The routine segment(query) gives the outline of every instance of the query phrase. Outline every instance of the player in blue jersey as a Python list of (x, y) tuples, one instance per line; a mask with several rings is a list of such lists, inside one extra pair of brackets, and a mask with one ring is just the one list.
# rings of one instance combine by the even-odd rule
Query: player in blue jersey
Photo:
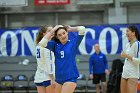
[[(47, 33), (41, 41), (41, 43), (42, 47), (46, 47), (54, 52), (55, 58), (55, 77), (56, 75), (55, 81), (57, 82), (56, 87), (56, 93), (73, 93), (75, 89), (77, 84), (76, 83), (77, 79), (79, 75), (78, 70), (76, 64), (76, 59), (75, 61), (76, 55), (76, 53), (78, 49), (78, 47), (82, 40), (84, 36), (85, 31), (85, 27), (84, 26), (70, 27), (71, 26), (64, 27), (61, 25), (57, 25), (49, 32), (51, 33)], [(70, 40), (68, 38), (68, 32), (71, 31), (78, 31), (79, 34), (74, 38)], [(47, 42), (53, 32), (54, 34), (54, 41)]]
[(108, 75), (109, 74), (108, 65), (107, 59), (105, 55), (104, 54), (100, 52), (100, 49), (99, 44), (95, 44), (94, 46), (95, 52), (96, 53), (92, 54), (89, 60), (89, 67), (90, 79), (93, 79), (93, 83), (96, 84), (96, 93), (100, 93), (100, 80), (102, 83), (102, 93), (106, 93), (106, 73)]
[(36, 41), (36, 52), (37, 66), (37, 70), (35, 75), (35, 79), (34, 81), (37, 87), (37, 89), (38, 93), (54, 93), (54, 72), (55, 68), (54, 63), (54, 53), (48, 49), (46, 48), (41, 47), (40, 45), (40, 41), (48, 31), (52, 29), (52, 27), (42, 26), (37, 36)]

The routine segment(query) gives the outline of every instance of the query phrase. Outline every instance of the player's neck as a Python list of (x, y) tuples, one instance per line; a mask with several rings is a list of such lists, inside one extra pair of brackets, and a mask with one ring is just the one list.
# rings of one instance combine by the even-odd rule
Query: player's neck
[(130, 41), (130, 45), (132, 46), (132, 44), (136, 41), (138, 40), (135, 38)]

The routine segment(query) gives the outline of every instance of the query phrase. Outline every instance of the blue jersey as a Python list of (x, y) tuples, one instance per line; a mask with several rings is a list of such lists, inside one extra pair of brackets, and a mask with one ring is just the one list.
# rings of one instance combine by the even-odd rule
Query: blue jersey
[(89, 60), (89, 73), (92, 74), (92, 73), (95, 74), (101, 74), (105, 73), (105, 69), (108, 69), (108, 63), (105, 55), (100, 52), (98, 53), (100, 54), (93, 53), (95, 54), (92, 54)]
[(55, 76), (57, 77), (55, 77), (57, 81), (62, 81), (74, 78), (78, 78), (79, 75), (78, 70), (76, 64), (76, 54), (78, 47), (82, 40), (84, 35), (78, 35), (77, 37), (71, 40), (68, 40), (66, 44), (64, 44), (58, 43), (54, 41), (50, 42), (48, 42), (47, 48), (53, 51), (55, 56)]

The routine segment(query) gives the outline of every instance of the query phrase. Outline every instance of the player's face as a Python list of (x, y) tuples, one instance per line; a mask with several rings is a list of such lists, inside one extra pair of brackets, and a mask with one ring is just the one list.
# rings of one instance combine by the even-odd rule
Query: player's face
[(63, 29), (59, 29), (61, 30), (58, 30), (57, 35), (57, 37), (62, 44), (65, 44), (68, 40), (68, 32)]
[(128, 28), (126, 33), (128, 40), (132, 40), (135, 35), (135, 32), (133, 32), (129, 29)]

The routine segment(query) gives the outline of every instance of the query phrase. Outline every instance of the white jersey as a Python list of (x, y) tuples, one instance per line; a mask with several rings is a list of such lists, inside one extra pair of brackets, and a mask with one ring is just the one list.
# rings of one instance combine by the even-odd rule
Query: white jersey
[(54, 53), (48, 49), (46, 48), (41, 47), (39, 44), (36, 46), (36, 52), (37, 66), (37, 70), (35, 75), (35, 79), (34, 82), (36, 83), (40, 83), (44, 81), (50, 80), (49, 74), (53, 74), (54, 76), (55, 72), (54, 59)]
[[(139, 61), (137, 62), (134, 60), (131, 61), (126, 58), (124, 63), (122, 77), (127, 79), (128, 78), (139, 78)], [(140, 50), (140, 45), (139, 41), (137, 41), (133, 43), (131, 47), (130, 48), (130, 44), (129, 42), (126, 46), (126, 48), (125, 52), (134, 58), (139, 59), (140, 59), (140, 52), (139, 48)]]

